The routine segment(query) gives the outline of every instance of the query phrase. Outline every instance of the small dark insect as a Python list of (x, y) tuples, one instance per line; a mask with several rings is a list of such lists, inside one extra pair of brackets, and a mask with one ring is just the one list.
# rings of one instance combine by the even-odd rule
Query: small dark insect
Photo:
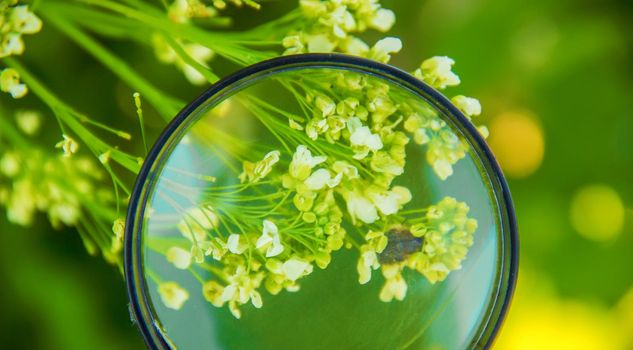
[(407, 256), (420, 250), (424, 242), (423, 237), (414, 237), (408, 229), (404, 228), (393, 228), (387, 232), (388, 243), (385, 249), (378, 255), (378, 259), (381, 264), (389, 264), (403, 261)]

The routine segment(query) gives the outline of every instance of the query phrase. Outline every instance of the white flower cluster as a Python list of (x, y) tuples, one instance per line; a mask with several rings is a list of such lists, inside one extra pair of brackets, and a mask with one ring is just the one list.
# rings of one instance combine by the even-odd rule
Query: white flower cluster
[(34, 14), (30, 10), (27, 5), (18, 5), (18, 0), (2, 0), (0, 3), (0, 58), (15, 55), (21, 55), (24, 51), (24, 43), (22, 37), (25, 34), (34, 34), (40, 31), (42, 26), (41, 20)]
[[(20, 55), (24, 52), (25, 47), (22, 35), (27, 34), (34, 34), (40, 31), (42, 26), (41, 20), (34, 14), (30, 10), (27, 5), (18, 5), (18, 0), (2, 0), (0, 3), (0, 58), (15, 55)], [(11, 68), (7, 68), (0, 71), (0, 91), (8, 93), (15, 99), (22, 98), (27, 94), (28, 90), (27, 86), (20, 82), (20, 77), (17, 71)]]
[[(464, 157), (469, 147), (463, 140), (459, 139), (446, 123), (436, 117), (419, 113), (411, 113), (405, 121), (405, 129), (413, 135), (413, 140), (419, 145), (428, 145), (427, 160), (439, 177), (444, 180), (453, 174), (453, 165)], [(436, 56), (422, 62), (419, 68), (414, 71), (413, 75), (435, 88), (441, 90), (451, 86), (459, 85), (460, 79), (452, 70), (453, 60), (444, 56)], [(469, 119), (480, 115), (482, 109), (478, 100), (470, 97), (459, 95), (452, 98), (453, 104)], [(486, 126), (479, 126), (478, 130), (485, 139), (489, 135)]]
[(371, 58), (383, 62), (388, 62), (391, 54), (399, 52), (403, 45), (398, 38), (388, 37), (378, 41), (371, 47), (361, 39), (353, 34), (363, 33), (368, 29), (374, 29), (383, 32), (389, 31), (395, 22), (395, 14), (390, 10), (381, 7), (378, 0), (300, 0), (300, 8), (305, 20), (302, 27), (286, 36), (283, 40), (283, 45), (286, 49), (284, 54), (339, 52)]
[(7, 206), (7, 216), (10, 222), (20, 225), (27, 226), (31, 224), (37, 211), (46, 212), (53, 226), (58, 228), (62, 225), (71, 226), (77, 225), (82, 215), (82, 202), (93, 200), (98, 201), (111, 201), (109, 193), (97, 191), (95, 182), (103, 179), (103, 175), (89, 158), (81, 157), (48, 156), (39, 150), (33, 149), (28, 151), (22, 150), (6, 150), (0, 153), (0, 204)]
[[(395, 180), (405, 172), (407, 147), (411, 143), (406, 131), (411, 132), (416, 142), (423, 139), (432, 147), (436, 139), (456, 137), (438, 117), (408, 105), (407, 99), (392, 92), (389, 85), (353, 72), (333, 73), (332, 83), (322, 90), (310, 84), (305, 93), (304, 102), (312, 114), (303, 121), (292, 119), (277, 132), (293, 134), (288, 140), (306, 140), (296, 145), (292, 154), (278, 150), (271, 150), (255, 161), (243, 161), (236, 190), (244, 199), (234, 199), (232, 194), (217, 193), (218, 201), (191, 208), (185, 211), (177, 228), (189, 243), (170, 247), (166, 252), (166, 259), (179, 269), (193, 269), (196, 263), (211, 267), (217, 277), (203, 283), (203, 295), (213, 306), (220, 307), (226, 305), (234, 317), (241, 318), (243, 305), (250, 304), (257, 309), (263, 306), (261, 287), (274, 296), (284, 290), (291, 292), (299, 290), (299, 281), (313, 272), (315, 266), (324, 269), (330, 264), (333, 252), (345, 247), (352, 248), (354, 240), (343, 226), (344, 219), (358, 230), (368, 232), (358, 247), (360, 256), (357, 266), (360, 284), (369, 283), (372, 271), (380, 268), (386, 281), (379, 296), (382, 301), (401, 300), (406, 296), (407, 284), (402, 275), (404, 267), (418, 271), (432, 283), (445, 279), (450, 271), (458, 269), (472, 242), (476, 221), (467, 217), (468, 208), (450, 197), (435, 206), (431, 206), (422, 217), (403, 218), (400, 214), (404, 206), (411, 202), (412, 194), (408, 187), (393, 184)], [(247, 200), (244, 209), (264, 207), (260, 222), (230, 211), (227, 202)], [(168, 307), (181, 307), (188, 294), (168, 288), (163, 297), (170, 295), (181, 298), (180, 302), (166, 301)], [(265, 192), (284, 197), (281, 202), (267, 201)], [(422, 114), (428, 119), (428, 124), (410, 125)], [(464, 156), (465, 149), (456, 149), (453, 162)], [(307, 82), (313, 81), (308, 73), (301, 76)], [(437, 164), (429, 162), (437, 171)]]

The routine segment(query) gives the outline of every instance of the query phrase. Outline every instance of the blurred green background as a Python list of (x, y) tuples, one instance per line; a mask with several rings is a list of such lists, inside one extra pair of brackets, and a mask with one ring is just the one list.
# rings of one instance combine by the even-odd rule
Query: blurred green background
[[(401, 37), (405, 47), (390, 63), (410, 71), (425, 57), (444, 54), (457, 60), (454, 70), (462, 78), (462, 86), (449, 91), (479, 97), (484, 107), (483, 117), (492, 132), (489, 141), (505, 171), (513, 194), (521, 236), (521, 268), (518, 289), (506, 323), (495, 347), (499, 349), (633, 349), (633, 1), (602, 0), (435, 0), (427, 1), (383, 1), (383, 6), (394, 10), (398, 19), (392, 34)], [(0, 347), (8, 349), (143, 349), (142, 341), (129, 318), (124, 284), (118, 270), (104, 263), (102, 259), (88, 256), (76, 232), (53, 231), (44, 220), (29, 229), (9, 225), (3, 215), (0, 220)], [(93, 111), (108, 123), (124, 127), (136, 124), (130, 90), (98, 63), (45, 23), (42, 33), (28, 38), (23, 62), (63, 98), (73, 102), (80, 110)], [(187, 84), (176, 69), (156, 62), (150, 47), (142, 48), (127, 42), (104, 42), (142, 74), (188, 101), (202, 89)], [(252, 11), (235, 14), (236, 21), (247, 28), (251, 22), (275, 17), (297, 3), (293, 1), (264, 2), (264, 11), (255, 18)], [(162, 122), (148, 110), (148, 132), (152, 140), (160, 131)], [(14, 103), (4, 96), (0, 102), (31, 106), (39, 104), (33, 95)], [(57, 132), (41, 136), (41, 144), (53, 146), (59, 137)]]

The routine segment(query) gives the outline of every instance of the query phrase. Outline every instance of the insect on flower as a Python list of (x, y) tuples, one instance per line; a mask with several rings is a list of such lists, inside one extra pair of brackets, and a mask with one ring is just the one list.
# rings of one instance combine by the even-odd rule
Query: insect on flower
[(410, 255), (421, 250), (424, 241), (424, 237), (415, 237), (407, 227), (395, 227), (387, 232), (388, 243), (385, 249), (378, 255), (378, 259), (381, 264), (390, 264), (400, 262), (406, 259)]

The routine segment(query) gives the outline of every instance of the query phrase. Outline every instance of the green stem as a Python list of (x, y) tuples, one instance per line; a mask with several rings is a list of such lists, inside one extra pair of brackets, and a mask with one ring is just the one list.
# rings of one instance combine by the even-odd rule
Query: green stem
[(43, 15), (54, 25), (65, 34), (107, 67), (134, 89), (140, 92), (154, 105), (161, 116), (167, 121), (171, 120), (177, 113), (184, 103), (159, 90), (146, 80), (139, 75), (122, 60), (113, 54), (93, 39), (55, 13), (55, 11), (43, 11)]
[(9, 57), (1, 59), (7, 66), (13, 68), (19, 73), (21, 78), (40, 99), (42, 99), (61, 121), (69, 127), (90, 148), (97, 157), (106, 151), (110, 151), (112, 159), (130, 171), (136, 174), (140, 171), (140, 166), (137, 161), (136, 158), (107, 144), (97, 137), (92, 134), (76, 117), (82, 115), (74, 110), (63, 102), (49, 90), (23, 66), (15, 59)]
[(194, 26), (175, 23), (169, 20), (164, 16), (152, 15), (109, 0), (83, 0), (82, 2), (110, 10), (143, 23), (149, 28), (156, 31), (167, 31), (177, 37), (201, 44), (210, 48), (221, 56), (241, 65), (249, 65), (278, 55), (272, 52), (264, 52), (260, 50), (251, 50), (233, 42), (231, 38), (224, 33), (215, 33), (203, 30)]

